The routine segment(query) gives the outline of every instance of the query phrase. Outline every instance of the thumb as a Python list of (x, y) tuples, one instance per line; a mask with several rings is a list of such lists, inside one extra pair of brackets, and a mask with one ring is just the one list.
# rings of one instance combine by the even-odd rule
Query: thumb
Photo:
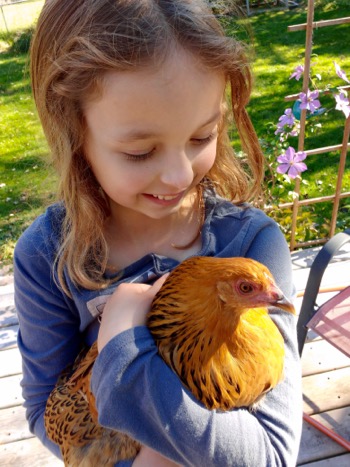
[(157, 279), (154, 283), (151, 288), (152, 292), (155, 295), (161, 288), (164, 283), (168, 277), (170, 273), (166, 273)]

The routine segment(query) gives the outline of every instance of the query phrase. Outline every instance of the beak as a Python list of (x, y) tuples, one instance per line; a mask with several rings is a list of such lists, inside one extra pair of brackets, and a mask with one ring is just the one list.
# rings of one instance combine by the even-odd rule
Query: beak
[(296, 314), (294, 306), (291, 301), (287, 299), (283, 293), (277, 286), (273, 285), (270, 290), (271, 295), (271, 299), (270, 304), (293, 314)]
[(291, 301), (289, 301), (283, 294), (283, 297), (282, 298), (277, 300), (273, 303), (271, 304), (273, 305), (284, 310), (293, 314), (296, 314), (294, 306)]

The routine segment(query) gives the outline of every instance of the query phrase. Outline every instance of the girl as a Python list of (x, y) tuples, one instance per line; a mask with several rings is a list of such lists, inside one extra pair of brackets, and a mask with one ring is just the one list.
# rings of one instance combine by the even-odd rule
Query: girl
[[(60, 202), (48, 208), (21, 237), (15, 251), (16, 304), (20, 323), (18, 342), (23, 358), (23, 392), (30, 429), (58, 456), (60, 451), (46, 437), (43, 421), (45, 405), (61, 371), (74, 361), (82, 344), (90, 345), (98, 338), (99, 355), (94, 366), (92, 382), (101, 424), (128, 433), (144, 446), (132, 464), (154, 466), (170, 463), (198, 466), (295, 466), (301, 427), (300, 373), (296, 347), (295, 324), (291, 316), (275, 310), (273, 317), (284, 336), (286, 348), (285, 380), (269, 394), (255, 412), (242, 409), (221, 413), (207, 410), (194, 399), (160, 357), (145, 323), (145, 316), (162, 280), (156, 280), (191, 255), (250, 257), (268, 265), (286, 296), (292, 295), (290, 256), (286, 243), (276, 224), (261, 212), (244, 202), (257, 199), (263, 168), (263, 159), (254, 130), (245, 109), (251, 90), (251, 76), (242, 45), (226, 37), (204, 2), (195, 0), (46, 0), (32, 44), (31, 63), (32, 85), (37, 107), (60, 179), (59, 190)], [(231, 150), (225, 126), (230, 111), (247, 157), (248, 167), (244, 170)], [(98, 319), (104, 307), (101, 326)]]

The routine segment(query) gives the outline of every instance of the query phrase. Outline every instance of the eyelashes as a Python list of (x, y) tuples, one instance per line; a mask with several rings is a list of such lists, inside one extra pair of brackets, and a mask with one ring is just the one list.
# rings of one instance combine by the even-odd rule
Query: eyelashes
[[(139, 154), (135, 154), (125, 153), (124, 151), (124, 156), (125, 154), (127, 160), (135, 162), (141, 162), (150, 159), (154, 154), (156, 150), (156, 148), (154, 148), (150, 151), (145, 153)], [(209, 137), (201, 138), (194, 138), (190, 140), (193, 145), (199, 146), (208, 144), (217, 136), (213, 133), (208, 136)]]
[(191, 142), (197, 145), (202, 145), (207, 144), (213, 140), (215, 136), (213, 133), (208, 136), (209, 137), (203, 138), (195, 138), (191, 139)]
[(139, 162), (140, 161), (144, 161), (150, 158), (151, 158), (155, 151), (155, 149), (153, 149), (147, 153), (135, 155), (127, 153), (124, 153), (126, 157), (127, 160)]

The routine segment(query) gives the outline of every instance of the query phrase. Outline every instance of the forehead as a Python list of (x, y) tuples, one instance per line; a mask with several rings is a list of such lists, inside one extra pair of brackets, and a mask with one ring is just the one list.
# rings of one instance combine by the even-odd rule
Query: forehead
[(173, 54), (161, 63), (153, 66), (151, 65), (134, 70), (117, 72), (112, 71), (104, 74), (102, 81), (102, 95), (118, 90), (125, 95), (123, 96), (144, 93), (148, 91), (154, 91), (161, 96), (163, 92), (168, 92), (171, 88), (173, 91), (196, 91), (190, 86), (197, 87), (199, 91), (203, 85), (205, 88), (212, 87), (217, 87), (222, 94), (225, 86), (225, 79), (223, 74), (219, 72), (211, 70), (205, 67), (192, 55), (180, 50), (174, 50)]
[(181, 125), (185, 123), (186, 118), (190, 118), (194, 126), (202, 124), (219, 111), (223, 100), (225, 85), (225, 78), (223, 74), (215, 71), (209, 70), (196, 61), (191, 55), (182, 51), (176, 51), (173, 55), (157, 66), (138, 69), (134, 71), (115, 71), (107, 72), (103, 78), (101, 92), (98, 97), (85, 103), (84, 112), (88, 121), (97, 120), (101, 121), (101, 117), (112, 119), (118, 124), (127, 125), (140, 123), (145, 124), (150, 123), (160, 125), (165, 121), (170, 124)]

